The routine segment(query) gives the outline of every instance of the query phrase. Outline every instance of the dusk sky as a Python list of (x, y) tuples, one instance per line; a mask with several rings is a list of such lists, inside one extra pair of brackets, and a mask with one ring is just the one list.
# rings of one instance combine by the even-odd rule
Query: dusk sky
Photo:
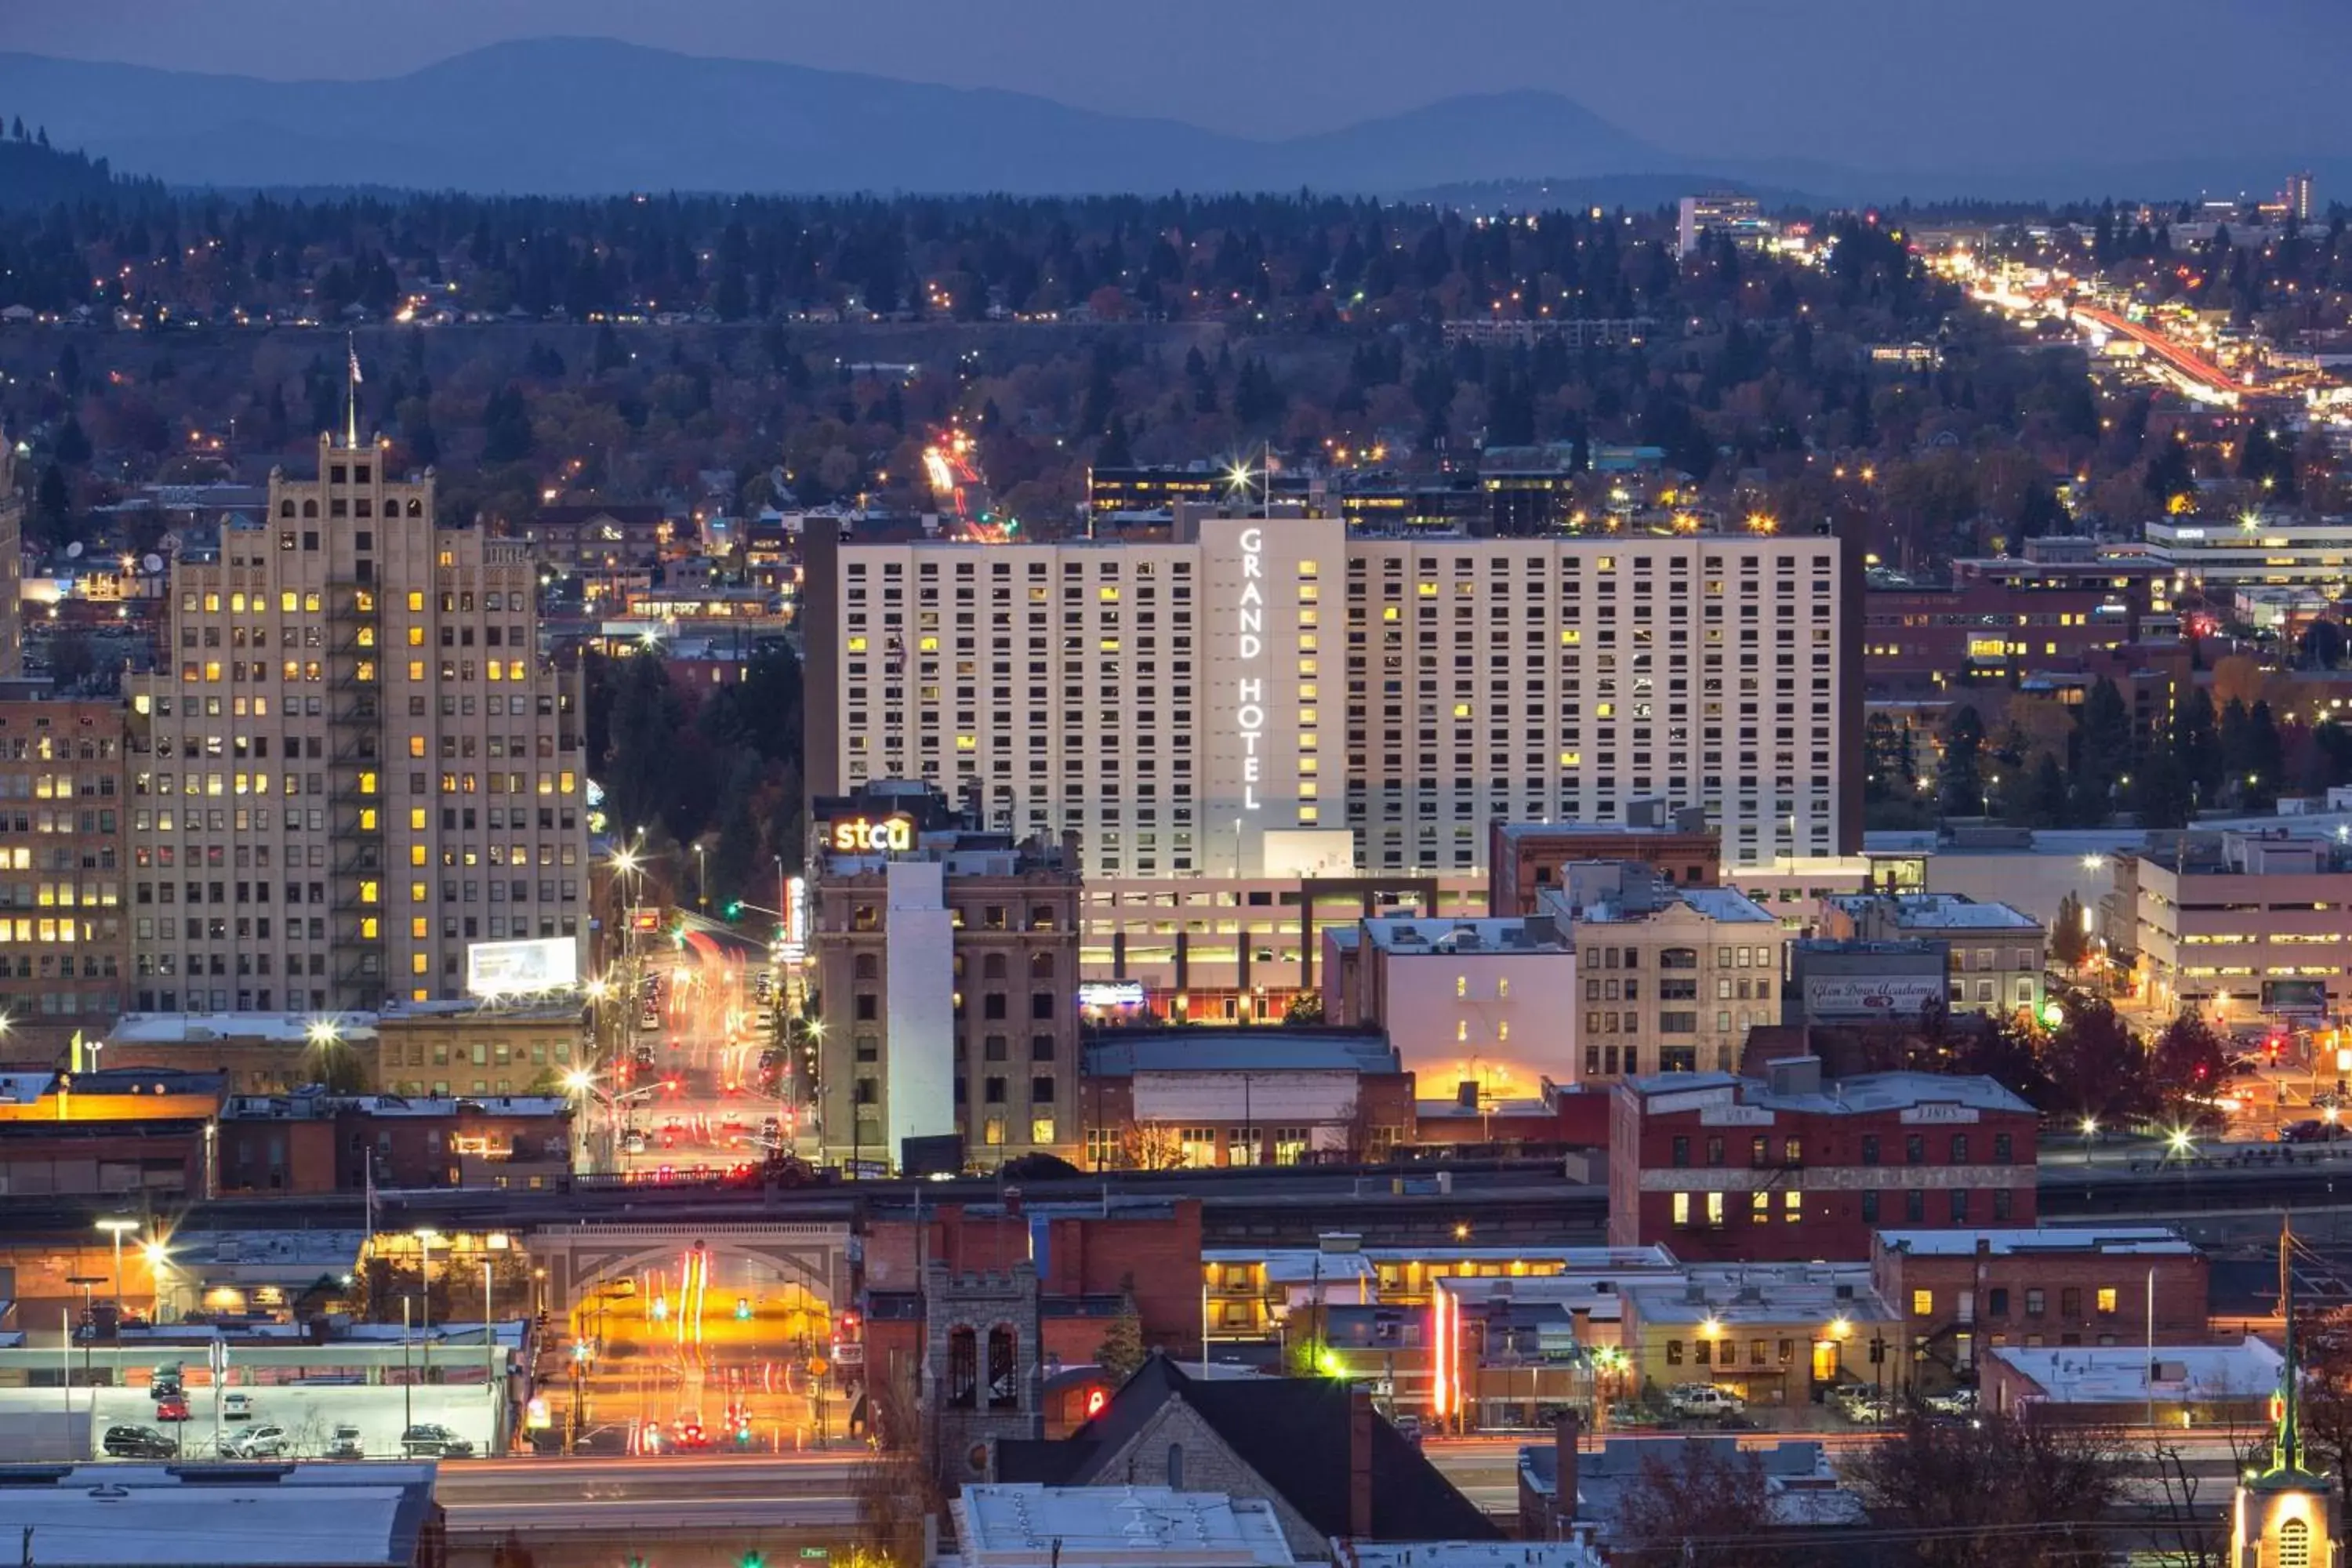
[(1461, 6), (1407, 0), (1192, 0), (1183, 6), (1106, 5), (1099, 0), (870, 0), (815, 5), (803, 0), (47, 0), (0, 3), (0, 48), (226, 73), (281, 77), (391, 76), (498, 40), (562, 34), (608, 37), (692, 53), (772, 59), (954, 85), (1011, 88), (1095, 109), (1176, 118), (1255, 135), (1326, 129), (1460, 93), (1510, 88), (1553, 89), (1667, 150), (1853, 161), (1864, 152), (1878, 165), (2020, 166), (2058, 155), (2105, 163), (2198, 153), (2352, 153), (2352, 118), (2338, 79), (2352, 48), (2352, 7), (2340, 0), (1985, 0), (1961, 6), (1903, 0), (1481, 0)]

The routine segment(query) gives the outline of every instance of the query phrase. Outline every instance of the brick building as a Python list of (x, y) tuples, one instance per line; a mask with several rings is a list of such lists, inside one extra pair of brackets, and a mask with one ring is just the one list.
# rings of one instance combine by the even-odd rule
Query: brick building
[(2090, 540), (2053, 538), (2026, 541), (2023, 556), (1955, 560), (1948, 584), (1925, 584), (1874, 574), (1864, 598), (1863, 644), (1868, 681), (1874, 690), (1889, 693), (1939, 691), (1959, 685), (2011, 679), (2030, 671), (2079, 669), (2109, 648), (2137, 640), (2155, 612), (2155, 585), (2168, 573), (2154, 557), (2105, 557)]
[(2162, 1342), (2195, 1342), (2208, 1332), (2210, 1266), (2205, 1256), (2169, 1227), (2129, 1225), (2091, 1228), (1881, 1230), (1873, 1241), (1871, 1277), (1878, 1294), (1904, 1317), (1925, 1374), (1930, 1365), (1953, 1374), (1971, 1370), (1990, 1348), (2143, 1343), (2149, 1333)]
[(364, 1191), (372, 1166), (375, 1186), (385, 1189), (469, 1187), (551, 1189), (570, 1172), (571, 1102), (562, 1098), (525, 1097), (466, 1100), (332, 1096), (314, 1091), (284, 1096), (237, 1097), (223, 1110), (218, 1132), (218, 1180), (221, 1191), (299, 1194)]
[(375, 1016), (368, 1013), (316, 1016), (273, 1013), (136, 1014), (124, 1015), (108, 1030), (101, 1052), (104, 1066), (225, 1073), (231, 1095), (279, 1095), (333, 1080), (352, 1090), (365, 1083), (374, 1057)]
[(1068, 846), (933, 824), (945, 819), (945, 801), (919, 785), (883, 784), (852, 801), (822, 802), (810, 893), (814, 923), (810, 944), (811, 989), (824, 1002), (819, 1131), (824, 1158), (896, 1163), (908, 1139), (960, 1134), (967, 1159), (990, 1166), (1029, 1152), (1075, 1154), (1077, 1145), (1077, 964), (1081, 882), (1076, 856)]
[(190, 1201), (212, 1195), (212, 1134), (226, 1091), (220, 1074), (152, 1069), (59, 1073), (45, 1070), (0, 1072), (0, 1194), (105, 1195), (132, 1201)]
[(1839, 942), (1941, 943), (1948, 958), (1947, 1004), (1949, 1013), (1975, 1012), (1996, 1017), (2039, 1011), (2044, 993), (2048, 933), (2042, 922), (2007, 904), (1940, 892), (1875, 892), (1833, 896), (1822, 901), (1822, 935)]
[(1132, 1299), (1146, 1342), (1197, 1351), (1201, 1322), (1202, 1219), (1200, 1200), (1114, 1196), (1106, 1204), (946, 1205), (922, 1212), (876, 1216), (865, 1240), (863, 1282), (869, 1296), (917, 1294), (921, 1287), (918, 1258), (941, 1261), (957, 1272), (1001, 1271), (1017, 1262), (1030, 1262), (1037, 1270), (1049, 1352), (1068, 1365), (1090, 1360), (1102, 1337), (1098, 1326), (1075, 1355), (1059, 1341), (1054, 1320), (1068, 1314), (1057, 1304), (1097, 1298)]
[(1628, 822), (1622, 826), (1600, 823), (1492, 821), (1488, 829), (1489, 914), (1497, 918), (1537, 913), (1537, 900), (1545, 889), (1566, 885), (1561, 868), (1579, 861), (1632, 861), (1655, 867), (1662, 880), (1678, 886), (1715, 886), (1720, 883), (1720, 839), (1699, 807), (1667, 812), (1658, 802), (1634, 802), (1627, 806)]
[(450, 1002), (388, 1008), (376, 1019), (373, 1082), (383, 1091), (413, 1097), (507, 1097), (552, 1092), (566, 1071), (587, 1061), (586, 1026), (577, 1002), (542, 1006), (488, 1006), (474, 1002)]
[(537, 562), (562, 573), (599, 571), (656, 563), (673, 531), (658, 504), (612, 504), (591, 502), (543, 505), (525, 525), (521, 536)]
[(1775, 1061), (1764, 1081), (1719, 1073), (1668, 1074), (1626, 1080), (1615, 1091), (1610, 1144), (1610, 1243), (1615, 1247), (1663, 1244), (1685, 1261), (1864, 1258), (1882, 1224), (1910, 1229), (2034, 1224), (2037, 1116), (2029, 1105), (1990, 1079), (1893, 1071), (1823, 1081), (1818, 1058)]

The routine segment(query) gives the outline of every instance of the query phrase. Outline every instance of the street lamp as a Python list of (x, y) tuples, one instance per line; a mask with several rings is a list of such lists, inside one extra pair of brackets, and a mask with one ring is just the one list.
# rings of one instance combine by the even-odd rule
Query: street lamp
[(142, 1246), (143, 1258), (151, 1272), (151, 1278), (153, 1281), (154, 1308), (151, 1315), (153, 1321), (161, 1321), (163, 1315), (162, 1271), (169, 1265), (170, 1256), (168, 1245), (161, 1240), (150, 1239)]
[(425, 1342), (425, 1378), (429, 1381), (431, 1335), (430, 1331), (429, 1268), (431, 1247), (443, 1239), (437, 1230), (423, 1228), (413, 1233), (420, 1250), (419, 1305), (420, 1320), (419, 1337)]
[(122, 1249), (124, 1234), (140, 1231), (142, 1222), (127, 1217), (110, 1216), (99, 1219), (96, 1223), (97, 1228), (110, 1234), (113, 1256), (113, 1297), (119, 1332), (119, 1326), (122, 1307)]
[(2170, 1153), (2177, 1158), (2186, 1158), (2193, 1152), (2194, 1143), (2192, 1135), (2188, 1128), (2177, 1127), (2170, 1131), (2168, 1136), (2168, 1144)]

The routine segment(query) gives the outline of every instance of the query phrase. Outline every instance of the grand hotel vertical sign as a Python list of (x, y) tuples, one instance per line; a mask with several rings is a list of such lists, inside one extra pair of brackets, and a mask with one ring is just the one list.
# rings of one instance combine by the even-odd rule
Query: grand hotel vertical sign
[(1258, 789), (1263, 769), (1262, 745), (1266, 734), (1266, 693), (1263, 665), (1265, 647), (1264, 530), (1255, 525), (1244, 528), (1238, 536), (1242, 582), (1236, 616), (1236, 652), (1240, 668), (1236, 680), (1234, 724), (1242, 744), (1242, 809), (1252, 813), (1261, 808)]

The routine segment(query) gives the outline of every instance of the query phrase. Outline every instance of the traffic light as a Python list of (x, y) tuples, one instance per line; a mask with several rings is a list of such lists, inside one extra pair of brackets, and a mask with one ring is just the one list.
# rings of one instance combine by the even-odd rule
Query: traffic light
[(752, 1316), (751, 1304), (747, 1297), (737, 1297), (733, 1314), (738, 1321), (749, 1321)]
[(764, 1561), (763, 1554), (755, 1550), (745, 1553), (740, 1561), (740, 1568), (763, 1568)]
[(739, 921), (744, 912), (745, 905), (741, 900), (731, 900), (724, 906), (723, 912), (724, 918), (730, 922)]

